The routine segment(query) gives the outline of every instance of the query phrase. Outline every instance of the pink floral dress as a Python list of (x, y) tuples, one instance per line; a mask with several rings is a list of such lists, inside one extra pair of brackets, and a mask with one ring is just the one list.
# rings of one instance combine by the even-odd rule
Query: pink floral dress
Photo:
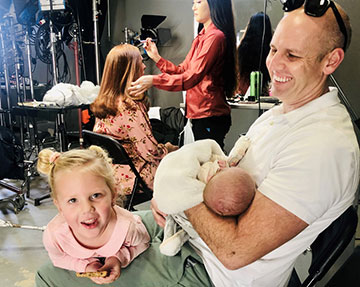
[[(94, 132), (105, 134), (109, 135), (120, 140), (141, 176), (147, 184), (149, 188), (153, 189), (153, 183), (155, 172), (162, 158), (167, 154), (167, 150), (163, 145), (159, 145), (152, 133), (150, 122), (145, 105), (141, 102), (134, 102), (136, 109), (129, 109), (120, 104), (117, 116), (110, 116), (104, 119), (97, 118), (94, 127)], [(131, 193), (135, 177), (129, 167), (130, 166), (114, 164), (116, 185), (118, 193), (127, 195)]]

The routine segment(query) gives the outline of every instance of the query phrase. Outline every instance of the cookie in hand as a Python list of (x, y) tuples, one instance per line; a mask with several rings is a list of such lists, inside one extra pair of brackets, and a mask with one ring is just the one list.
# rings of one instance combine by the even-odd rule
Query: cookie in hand
[(85, 277), (89, 278), (94, 277), (106, 277), (107, 275), (107, 271), (98, 271), (94, 272), (76, 272), (76, 276), (79, 277)]

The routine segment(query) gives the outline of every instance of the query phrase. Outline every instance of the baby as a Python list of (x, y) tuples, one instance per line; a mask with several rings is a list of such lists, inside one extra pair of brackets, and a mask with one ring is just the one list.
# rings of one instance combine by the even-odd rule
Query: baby
[(96, 146), (91, 146), (87, 149), (71, 150), (60, 154), (50, 149), (43, 149), (39, 154), (37, 168), (40, 173), (47, 174), (52, 193), (53, 200), (59, 212), (48, 224), (43, 236), (44, 245), (54, 266), (78, 272), (97, 272), (89, 274), (92, 281), (98, 284), (104, 284), (114, 282), (120, 275), (121, 269), (130, 264), (133, 259), (148, 248), (150, 237), (139, 216), (133, 214), (115, 204), (116, 199), (115, 184), (111, 162), (104, 150)]
[[(226, 216), (236, 215), (244, 212), (251, 203), (255, 193), (256, 185), (249, 175), (243, 169), (236, 167), (228, 167), (227, 158), (217, 143), (212, 140), (200, 140), (188, 145), (183, 146), (182, 148), (166, 156), (161, 162), (155, 175), (154, 190), (154, 198), (160, 210), (168, 215), (166, 219), (163, 242), (160, 246), (160, 250), (164, 255), (173, 256), (178, 252), (189, 237), (194, 237), (198, 236), (183, 212), (185, 210), (203, 201), (212, 210), (219, 215)], [(238, 142), (236, 159), (240, 159), (244, 155), (249, 145), (249, 140), (245, 137)], [(233, 154), (231, 158), (235, 158)], [(179, 231), (179, 224), (181, 228)]]
[(205, 205), (218, 215), (225, 216), (234, 216), (245, 212), (250, 205), (254, 197), (256, 189), (256, 185), (254, 181), (248, 173), (239, 167), (229, 167), (227, 168), (218, 170), (215, 175), (210, 178), (206, 185), (203, 193), (203, 197)]

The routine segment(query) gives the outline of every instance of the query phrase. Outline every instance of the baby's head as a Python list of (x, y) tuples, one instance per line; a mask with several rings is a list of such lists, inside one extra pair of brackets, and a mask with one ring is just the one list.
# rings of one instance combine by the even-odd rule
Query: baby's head
[(234, 216), (245, 212), (250, 205), (254, 197), (256, 189), (256, 184), (249, 174), (239, 167), (224, 168), (218, 172), (208, 181), (203, 194), (204, 202), (211, 210), (220, 215), (225, 216)]
[(76, 149), (60, 153), (52, 149), (45, 149), (40, 151), (37, 164), (37, 168), (39, 172), (48, 176), (48, 180), (51, 190), (51, 195), (55, 200), (57, 197), (57, 189), (56, 180), (59, 174), (67, 172), (69, 173), (77, 171), (86, 172), (90, 172), (94, 175), (104, 179), (106, 184), (110, 190), (113, 197), (115, 198), (116, 194), (114, 175), (113, 169), (111, 165), (112, 160), (108, 156), (106, 152), (101, 148), (97, 146), (91, 146), (86, 149)]

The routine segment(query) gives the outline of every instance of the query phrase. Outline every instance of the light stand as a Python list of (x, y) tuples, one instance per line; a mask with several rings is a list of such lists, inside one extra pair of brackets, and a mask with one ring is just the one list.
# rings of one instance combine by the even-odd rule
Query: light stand
[(13, 22), (13, 19), (10, 15), (9, 20), (10, 32), (10, 36), (12, 47), (15, 57), (15, 78), (16, 86), (17, 100), (18, 102), (22, 102), (24, 101), (24, 97), (25, 96), (21, 94), (20, 86), (21, 87), (20, 83), (21, 67), (20, 60), (20, 56), (17, 49), (16, 44), (15, 34), (16, 34)]
[[(21, 76), (21, 69), (20, 56), (16, 46), (16, 32), (14, 26), (13, 19), (10, 15), (9, 20), (9, 24), (10, 38), (12, 46), (12, 49), (15, 56), (15, 81), (16, 85), (17, 103), (22, 103), (24, 100), (26, 93), (25, 81), (23, 76)], [(20, 132), (20, 139), (22, 144), (26, 143), (25, 142), (25, 138), (23, 130), (24, 122), (23, 116), (19, 118)], [(20, 85), (20, 75), (22, 79), (23, 90), (21, 92)], [(12, 125), (11, 121), (10, 123), (10, 127)], [(11, 109), (11, 106), (9, 106), (9, 109)], [(11, 105), (11, 100), (10, 103)]]
[[(79, 63), (79, 56), (78, 49), (79, 51), (78, 39), (78, 35), (80, 34), (78, 31), (78, 25), (74, 24), (69, 31), (69, 33), (73, 38), (73, 43), (72, 47), (74, 51), (75, 72), (76, 78), (76, 82), (77, 86), (80, 86), (80, 82)], [(81, 149), (83, 146), (82, 125), (82, 111), (80, 107), (78, 110), (78, 115), (79, 135), (79, 142)]]
[(56, 10), (64, 10), (65, 8), (64, 1), (58, 0), (55, 1), (55, 5), (53, 0), (42, 0), (44, 1), (39, 1), (40, 5), (41, 11), (49, 11), (49, 21), (50, 43), (50, 50), (52, 58), (53, 78), (53, 83), (55, 86), (58, 82), (59, 74), (57, 65), (56, 48), (57, 37), (54, 31), (54, 28), (52, 19), (53, 11)]
[(108, 39), (108, 41), (111, 42), (111, 20), (110, 13), (111, 15), (110, 10), (110, 0), (107, 0), (107, 29), (108, 35), (107, 33)]
[[(0, 25), (0, 42), (2, 54), (3, 68), (5, 84), (5, 88), (7, 105), (7, 111), (11, 110), (10, 109), (10, 84), (8, 66), (7, 61), (7, 57), (5, 52), (4, 31), (4, 25)], [(12, 129), (12, 118), (10, 112), (7, 113), (10, 129)], [(2, 112), (1, 117), (1, 125), (6, 126), (5, 116)], [(0, 100), (0, 104), (1, 106), (1, 102)]]
[(79, 54), (78, 52), (79, 48), (77, 34), (78, 36), (77, 28), (78, 30), (77, 24), (76, 27), (76, 31), (74, 31), (74, 35), (73, 39), (74, 43), (73, 42), (74, 48), (74, 54), (75, 68), (76, 82), (77, 86), (80, 86), (80, 80), (79, 63)]
[(29, 34), (30, 26), (28, 26), (25, 33), (25, 42), (27, 53), (28, 71), (29, 75), (30, 93), (31, 97), (31, 101), (34, 101), (34, 89), (32, 72), (31, 57), (31, 52), (30, 45)]
[(87, 80), (86, 75), (86, 65), (84, 55), (83, 47), (82, 43), (83, 43), (81, 34), (80, 29), (81, 25), (80, 24), (79, 13), (77, 5), (76, 8), (76, 13), (77, 17), (76, 21), (77, 25), (77, 28), (79, 32), (77, 33), (78, 41), (79, 48), (81, 57), (81, 64), (82, 70), (85, 80)]
[(128, 29), (126, 26), (124, 29), (125, 38), (125, 42), (126, 44), (129, 43), (129, 34)]
[(97, 9), (97, 4), (101, 1), (99, 0), (92, 0), (93, 19), (94, 25), (94, 39), (95, 55), (96, 73), (96, 77), (97, 85), (101, 84), (100, 83), (100, 76), (99, 57), (99, 51), (98, 32), (98, 17), (99, 13)]
[(53, 83), (54, 85), (58, 84), (58, 71), (56, 63), (56, 56), (55, 45), (57, 40), (54, 32), (52, 18), (53, 7), (53, 3), (52, 0), (50, 0), (49, 24), (50, 34), (50, 50), (52, 57), (53, 77)]

